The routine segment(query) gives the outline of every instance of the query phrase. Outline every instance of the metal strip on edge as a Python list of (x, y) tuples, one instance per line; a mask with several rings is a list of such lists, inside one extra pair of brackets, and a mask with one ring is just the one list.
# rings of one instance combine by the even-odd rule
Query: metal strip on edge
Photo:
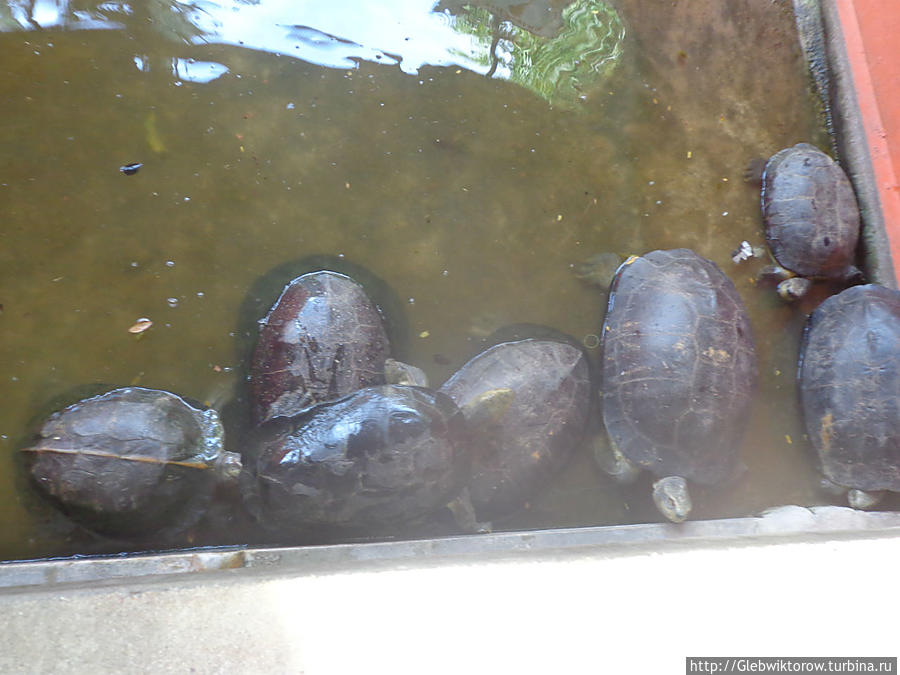
[(879, 132), (882, 127), (852, 0), (822, 0), (822, 13), (826, 38), (827, 59), (832, 77), (831, 106), (836, 113), (834, 120), (841, 158), (855, 187), (863, 221), (863, 251), (865, 266), (872, 281), (896, 289), (900, 263), (900, 199), (884, 134)]
[(756, 517), (687, 522), (680, 524), (661, 523), (473, 535), (422, 540), (282, 548), (238, 549), (210, 549), (159, 554), (0, 563), (0, 595), (5, 591), (50, 590), (64, 586), (83, 586), (101, 583), (135, 583), (143, 580), (209, 578), (210, 573), (260, 573), (282, 575), (319, 574), (364, 567), (436, 564), (526, 556), (534, 558), (567, 555), (613, 556), (650, 551), (659, 552), (677, 547), (768, 545), (789, 541), (830, 538), (900, 537), (900, 513), (857, 511), (846, 507), (826, 506), (816, 507), (782, 506)]

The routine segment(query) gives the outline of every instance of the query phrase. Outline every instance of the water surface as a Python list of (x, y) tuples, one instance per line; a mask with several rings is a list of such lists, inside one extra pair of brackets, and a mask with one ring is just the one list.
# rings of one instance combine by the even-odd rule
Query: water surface
[[(561, 98), (515, 80), (510, 42), (493, 71), (477, 12), (411, 1), (372, 3), (289, 3), (110, 3), (76, 11), (65, 3), (5, 3), (0, 9), (0, 143), (6, 160), (0, 172), (0, 363), (0, 559), (119, 549), (121, 545), (87, 541), (37, 512), (21, 491), (12, 457), (31, 418), (49, 411), (57, 398), (90, 383), (160, 387), (222, 408), (238, 378), (238, 310), (255, 281), (277, 266), (313, 254), (341, 255), (384, 279), (402, 300), (409, 326), (409, 358), (440, 383), (477, 349), (481, 338), (508, 322), (544, 323), (582, 339), (599, 331), (604, 295), (575, 278), (573, 266), (596, 252), (640, 253), (656, 248), (689, 247), (718, 263), (735, 282), (751, 313), (760, 357), (760, 395), (742, 452), (747, 469), (732, 485), (695, 496), (696, 518), (746, 515), (778, 503), (815, 503), (817, 478), (798, 414), (793, 383), (798, 338), (805, 315), (818, 300), (790, 308), (751, 282), (763, 259), (735, 266), (729, 255), (742, 239), (762, 246), (757, 193), (741, 180), (746, 161), (803, 140), (827, 147), (796, 37), (789, 2), (620, 0), (612, 5), (618, 21), (603, 66)], [(642, 522), (658, 519), (644, 490), (621, 490), (599, 473), (585, 454), (530, 509), (501, 526), (539, 527)], [(154, 327), (137, 338), (126, 330), (144, 316)], [(528, 4), (559, 22), (562, 6)], [(235, 534), (214, 536), (198, 543), (234, 543)], [(139, 173), (126, 177), (118, 167), (143, 162)], [(507, 22), (502, 2), (483, 6)], [(507, 14), (536, 32), (540, 21)], [(465, 15), (468, 30), (452, 30)]]

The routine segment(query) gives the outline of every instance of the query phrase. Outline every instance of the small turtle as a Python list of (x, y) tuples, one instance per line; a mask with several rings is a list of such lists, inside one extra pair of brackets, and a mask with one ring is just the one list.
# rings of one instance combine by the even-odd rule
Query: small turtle
[(250, 370), (250, 394), (254, 423), (260, 424), (276, 416), (294, 416), (319, 403), (337, 399), (361, 388), (384, 383), (384, 364), (391, 348), (378, 309), (361, 286), (348, 276), (329, 271), (318, 271), (302, 275), (289, 283), (265, 318), (260, 321), (261, 329)]
[(304, 414), (275, 418), (260, 428), (255, 453), (257, 459), (251, 474), (244, 477), (243, 486), (248, 509), (269, 526), (290, 528), (394, 526), (416, 521), (448, 504), (459, 492), (468, 467), (468, 456), (463, 443), (465, 422), (458, 408), (447, 395), (420, 387), (392, 385), (363, 388), (337, 401), (321, 404)]
[(590, 372), (584, 350), (562, 341), (527, 339), (519, 341), (497, 344), (478, 355), (461, 367), (440, 389), (456, 402), (468, 422), (472, 447), (472, 473), (467, 486), (477, 518), (493, 519), (512, 513), (534, 497), (567, 461), (584, 434), (591, 398)]
[(659, 478), (653, 486), (653, 498), (661, 513), (675, 523), (686, 519), (691, 509), (686, 479), (702, 484), (716, 484), (732, 476), (737, 468), (739, 447), (757, 380), (756, 356), (749, 319), (734, 285), (715, 264), (687, 249), (651, 252), (625, 261), (614, 276), (602, 336), (602, 416), (617, 462), (611, 462), (622, 475), (622, 463), (650, 471)]
[(860, 227), (860, 216), (853, 188), (841, 167), (827, 155), (810, 144), (801, 143), (774, 154), (765, 164), (760, 175), (757, 165), (748, 167), (747, 179), (761, 183), (761, 204), (767, 243), (778, 265), (770, 266), (761, 272), (761, 278), (779, 281), (778, 292), (783, 299), (793, 300), (803, 296), (811, 285), (810, 278), (823, 278), (850, 282), (862, 277), (854, 263)]
[(31, 478), (39, 491), (75, 521), (101, 534), (116, 537), (137, 537), (156, 532), (173, 533), (191, 526), (202, 516), (217, 483), (235, 481), (242, 468), (237, 454), (223, 451), (223, 432), (216, 411), (196, 409), (176, 395), (168, 392), (130, 386), (83, 400), (49, 416), (31, 445), (22, 449)]
[(850, 288), (825, 300), (810, 316), (805, 329), (798, 372), (801, 400), (808, 436), (818, 454), (822, 470), (828, 481), (846, 490), (850, 505), (856, 508), (867, 508), (877, 503), (883, 490), (900, 492), (900, 362), (898, 348), (900, 344), (900, 292), (876, 285), (864, 285)]

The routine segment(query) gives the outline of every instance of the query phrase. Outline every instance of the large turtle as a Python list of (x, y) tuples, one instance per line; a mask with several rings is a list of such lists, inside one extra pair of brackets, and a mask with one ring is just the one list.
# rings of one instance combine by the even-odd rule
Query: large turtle
[(421, 387), (392, 385), (363, 388), (339, 400), (324, 403), (301, 415), (275, 418), (260, 428), (255, 449), (256, 462), (243, 481), (248, 508), (266, 525), (289, 528), (395, 526), (417, 520), (448, 504), (460, 489), (467, 470), (468, 455), (463, 444), (465, 422), (458, 408), (447, 395)]
[(761, 276), (779, 280), (778, 293), (784, 299), (793, 300), (805, 294), (810, 286), (810, 278), (823, 278), (850, 282), (862, 276), (854, 264), (860, 227), (860, 217), (854, 191), (845, 173), (837, 163), (813, 145), (801, 143), (774, 154), (765, 164), (761, 177), (761, 204), (767, 243), (778, 265), (766, 268)]
[(686, 479), (702, 484), (715, 484), (732, 476), (739, 462), (739, 447), (755, 389), (757, 374), (755, 349), (749, 319), (735, 287), (716, 265), (688, 249), (655, 251), (625, 260), (614, 277), (602, 333), (602, 416), (614, 452), (621, 461), (650, 471), (659, 478), (653, 486), (653, 498), (661, 513), (674, 523), (686, 520), (691, 508)]
[(567, 461), (583, 436), (591, 399), (591, 387), (588, 363), (583, 350), (563, 341), (528, 339), (498, 344), (477, 355), (458, 370), (439, 390), (451, 397), (462, 410), (469, 424), (472, 453), (472, 468), (467, 490), (478, 519), (494, 519), (510, 514), (535, 496)]
[(384, 366), (390, 347), (380, 313), (361, 285), (346, 275), (324, 270), (304, 274), (288, 284), (261, 324), (260, 333), (250, 368), (250, 391), (253, 420), (257, 425), (276, 416), (294, 416), (321, 402), (337, 399), (358, 389), (384, 383)]
[(848, 499), (851, 506), (865, 508), (874, 505), (884, 490), (900, 492), (900, 292), (876, 285), (864, 285), (850, 288), (825, 300), (810, 316), (805, 330), (798, 373), (799, 388), (808, 436), (818, 454), (824, 475), (831, 483), (849, 490)]
[(159, 532), (174, 533), (195, 523), (203, 514), (218, 481), (235, 481), (242, 467), (237, 454), (223, 451), (223, 432), (216, 411), (194, 408), (173, 393), (130, 386), (83, 400), (49, 416), (31, 445), (22, 449), (31, 478), (39, 491), (75, 521), (94, 531), (109, 536), (138, 537)]

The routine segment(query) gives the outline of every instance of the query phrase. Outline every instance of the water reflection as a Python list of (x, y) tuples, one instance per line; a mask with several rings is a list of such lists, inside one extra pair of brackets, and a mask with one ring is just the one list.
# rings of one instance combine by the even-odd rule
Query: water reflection
[[(229, 72), (229, 68), (221, 63), (182, 58), (171, 58), (171, 73), (176, 80), (183, 82), (207, 83)], [(149, 72), (151, 68), (149, 56), (139, 55), (134, 57), (135, 66), (142, 72)]]
[[(0, 142), (11, 159), (0, 172), (3, 226), (0, 230), (0, 398), (0, 559), (89, 550), (52, 527), (14, 482), (14, 448), (30, 419), (48, 413), (61, 393), (89, 383), (166, 389), (218, 407), (229, 400), (245, 360), (237, 347), (249, 339), (237, 318), (248, 293), (268, 271), (314, 254), (340, 255), (371, 270), (403, 299), (407, 360), (441, 383), (478, 349), (480, 338), (509, 323), (540, 323), (583, 339), (598, 334), (604, 295), (575, 278), (576, 264), (604, 250), (624, 255), (686, 245), (718, 263), (735, 282), (751, 313), (761, 364), (760, 396), (742, 453), (749, 472), (732, 488), (697, 498), (698, 518), (744, 515), (778, 503), (814, 503), (818, 481), (797, 415), (794, 381), (796, 347), (807, 306), (789, 307), (752, 285), (758, 258), (735, 265), (729, 256), (740, 241), (762, 246), (758, 195), (740, 180), (746, 161), (804, 140), (821, 144), (789, 13), (783, 4), (700, 0), (674, 5), (653, 0), (615, 0), (628, 31), (621, 54), (600, 92), (569, 113), (516, 82), (484, 77), (492, 65), (421, 67), (416, 76), (403, 71), (413, 58), (333, 26), (315, 26), (336, 50), (346, 40), (385, 52), (382, 60), (351, 59), (352, 67), (325, 67), (238, 44), (206, 42), (195, 24), (238, 3), (0, 3), (5, 26), (17, 31), (0, 35), (4, 110)], [(503, 527), (551, 527), (646, 521), (657, 518), (647, 489), (619, 493), (585, 455), (527, 510)], [(475, 22), (481, 11), (492, 13), (498, 54), (510, 26), (557, 37), (562, 29), (564, 3), (507, 7), (494, 1), (469, 11), (459, 5), (421, 8), (441, 21)], [(370, 14), (403, 24), (410, 2), (384, 3)], [(299, 2), (279, 31), (310, 25)], [(250, 540), (228, 529), (207, 544)], [(252, 326), (278, 295), (259, 298)], [(69, 30), (102, 20), (119, 30)], [(127, 332), (142, 317), (153, 327), (138, 335)], [(204, 84), (199, 75), (216, 73), (214, 63), (230, 69)], [(135, 175), (119, 171), (133, 162), (143, 165)], [(474, 44), (473, 35), (456, 32), (460, 44)], [(46, 6), (59, 12), (54, 29)]]
[[(191, 44), (226, 44), (284, 55), (329, 68), (354, 69), (362, 61), (398, 66), (406, 74), (417, 74), (425, 66), (456, 66), (493, 78), (514, 81), (552, 103), (573, 106), (604, 80), (621, 56), (625, 29), (614, 8), (599, 0), (576, 0), (569, 5), (555, 0), (532, 0), (523, 4), (512, 0), (496, 0), (473, 4), (453, 2), (435, 4), (432, 0), (401, 0), (390, 3), (375, 3), (356, 0), (299, 3), (291, 0), (229, 0), (189, 3), (166, 0), (151, 0), (133, 8), (128, 3), (101, 2), (88, 9), (77, 9), (66, 0), (37, 0), (30, 3), (8, 0), (0, 12), (0, 30), (72, 29), (119, 29), (143, 20), (168, 40)], [(185, 59), (172, 59), (172, 74), (181, 81), (209, 82), (228, 70), (221, 64), (185, 63)], [(147, 70), (146, 56), (134, 57), (139, 70)]]
[(0, 32), (10, 32), (20, 30), (60, 29), (69, 30), (88, 30), (121, 29), (125, 25), (113, 19), (116, 14), (129, 14), (130, 10), (126, 4), (110, 2), (99, 3), (88, 9), (82, 9), (71, 6), (70, 0), (6, 0), (0, 7)]

